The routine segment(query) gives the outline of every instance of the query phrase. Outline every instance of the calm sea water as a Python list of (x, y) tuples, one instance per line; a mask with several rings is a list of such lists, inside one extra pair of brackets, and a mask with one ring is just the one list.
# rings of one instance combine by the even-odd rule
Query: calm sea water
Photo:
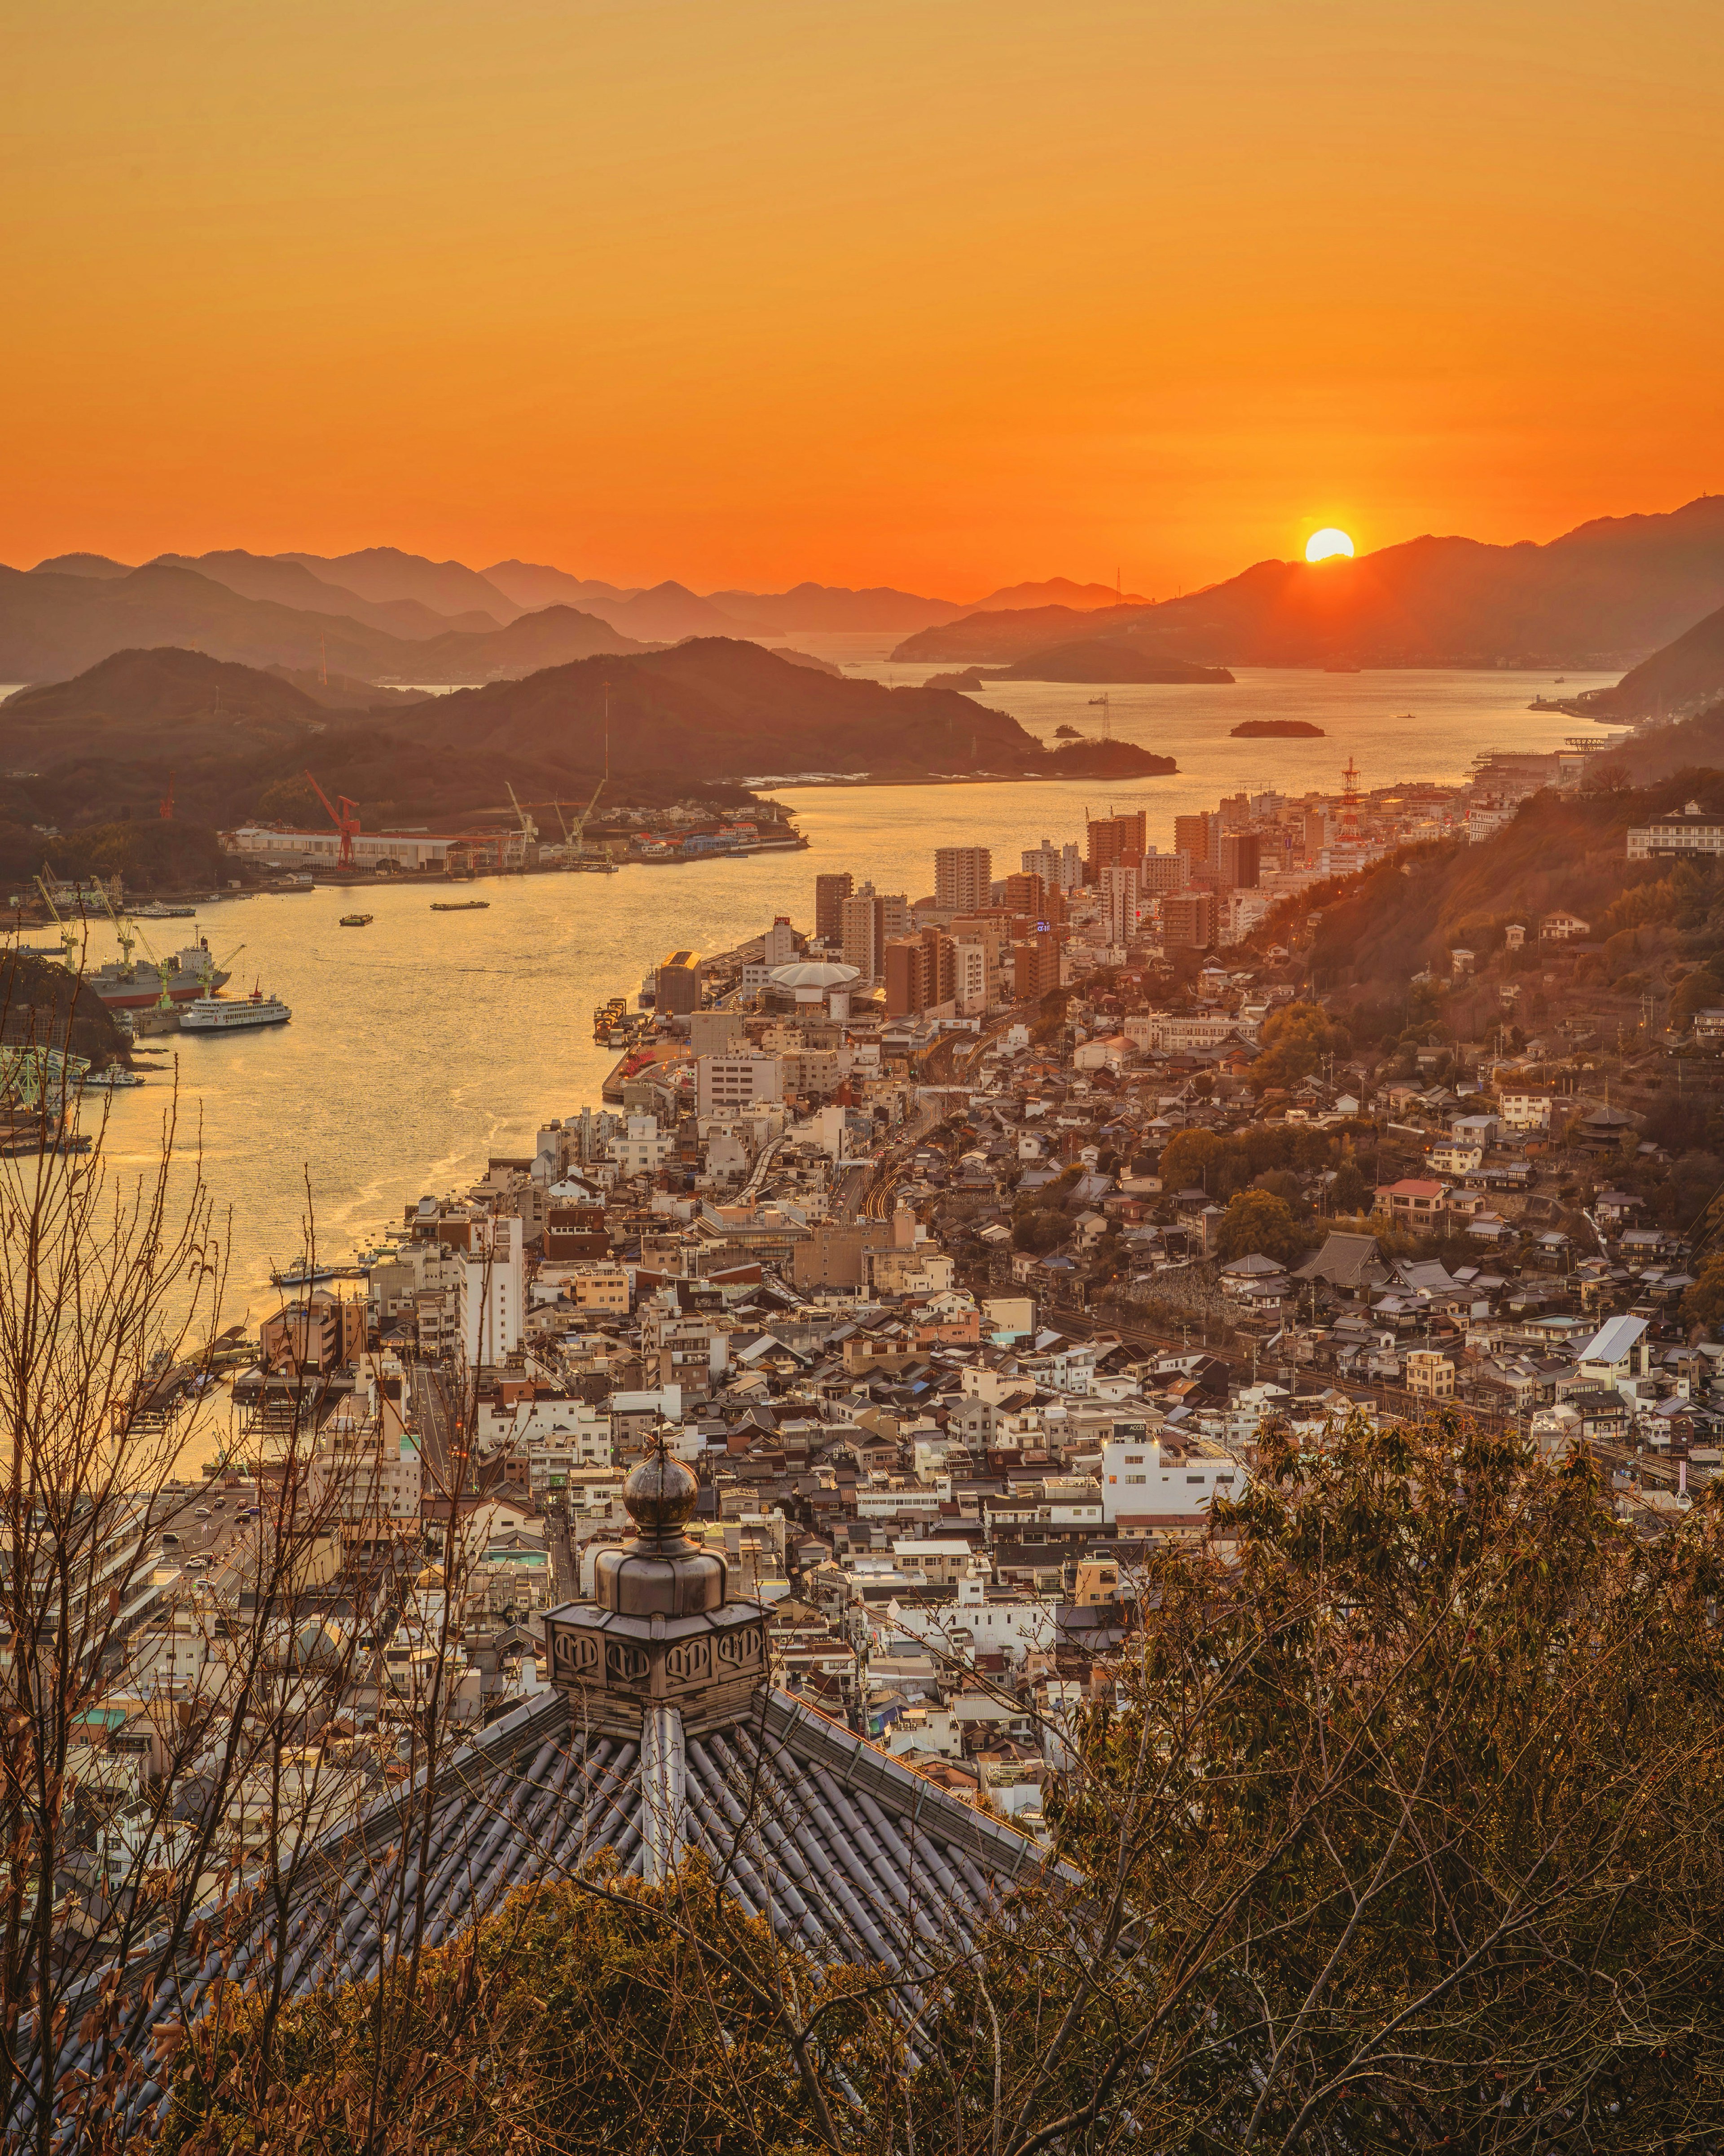
[[(293, 1008), (287, 1028), (219, 1040), (171, 1036), (179, 1084), (182, 1152), (200, 1137), (206, 1176), (231, 1217), (231, 1318), (253, 1320), (273, 1304), (268, 1272), (303, 1250), (309, 1196), (322, 1256), (338, 1260), (419, 1195), (463, 1187), (492, 1155), (527, 1152), (542, 1122), (594, 1103), (614, 1055), (591, 1044), (592, 1009), (615, 993), (634, 998), (645, 971), (670, 948), (726, 949), (758, 932), (779, 912), (811, 927), (815, 874), (842, 868), (913, 898), (931, 890), (936, 844), (988, 844), (1000, 874), (1039, 839), (1080, 839), (1085, 809), (1147, 808), (1152, 839), (1171, 844), (1172, 819), (1241, 788), (1334, 789), (1351, 754), (1367, 788), (1411, 778), (1455, 779), (1484, 747), (1549, 748), (1582, 728), (1573, 721), (1525, 709), (1549, 680), (1521, 673), (1343, 675), (1246, 673), (1233, 688), (1130, 688), (1111, 691), (1112, 732), (1178, 758), (1178, 775), (1109, 788), (1079, 782), (784, 789), (811, 844), (804, 852), (667, 868), (626, 867), (612, 877), (549, 875), (480, 883), (486, 912), (433, 915), (428, 887), (260, 897), (212, 906), (199, 919), (219, 959), (236, 946), (230, 993), (259, 982)], [(158, 1143), (170, 1084), (167, 1075), (113, 1101), (107, 1144), (116, 1167), (135, 1169)], [(992, 687), (988, 698), (1044, 735), (1061, 722), (1099, 730), (1088, 687), (1017, 684)], [(1322, 741), (1233, 742), (1228, 730), (1244, 717), (1305, 717), (1326, 729)], [(908, 682), (941, 670), (852, 660), (852, 670)], [(368, 929), (341, 929), (338, 915), (359, 904), (376, 916)], [(111, 932), (91, 931), (91, 963), (113, 954)], [(168, 944), (189, 923), (151, 924)], [(1595, 683), (1571, 675), (1568, 693)]]

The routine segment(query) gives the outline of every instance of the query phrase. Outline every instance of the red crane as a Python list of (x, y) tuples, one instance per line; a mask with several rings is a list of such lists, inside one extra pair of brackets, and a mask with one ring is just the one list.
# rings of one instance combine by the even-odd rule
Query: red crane
[(333, 822), (340, 835), (337, 860), (340, 868), (351, 867), (354, 860), (352, 839), (362, 831), (357, 803), (344, 795), (337, 795), (339, 807), (332, 803), (310, 771), (306, 770), (304, 774)]
[(162, 820), (172, 820), (174, 812), (174, 789), (175, 774), (170, 771), (167, 780), (167, 788), (166, 794), (158, 803), (158, 814)]

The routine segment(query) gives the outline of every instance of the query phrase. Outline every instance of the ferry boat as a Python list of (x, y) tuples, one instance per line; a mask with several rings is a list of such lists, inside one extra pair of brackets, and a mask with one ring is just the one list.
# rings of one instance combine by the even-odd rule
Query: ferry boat
[(340, 1269), (331, 1265), (312, 1265), (303, 1255), (288, 1266), (270, 1273), (272, 1285), (281, 1287), (305, 1287), (336, 1278)]
[(146, 1081), (141, 1075), (121, 1065), (113, 1065), (100, 1071), (90, 1074), (84, 1081), (86, 1087), (114, 1090), (131, 1088), (142, 1086)]
[(172, 904), (156, 901), (134, 909), (134, 918), (156, 920), (195, 917), (198, 910), (195, 905)]
[(180, 1014), (181, 1029), (190, 1032), (223, 1033), (285, 1024), (291, 1019), (291, 1010), (276, 996), (264, 997), (256, 987), (249, 997), (236, 1001), (225, 1001), (213, 995), (198, 997), (183, 1007)]
[(353, 912), (341, 916), (339, 925), (344, 927), (361, 927), (372, 924), (374, 916), (367, 912)]
[(488, 909), (490, 902), (484, 900), (475, 899), (464, 901), (432, 901), (430, 911), (444, 913)]

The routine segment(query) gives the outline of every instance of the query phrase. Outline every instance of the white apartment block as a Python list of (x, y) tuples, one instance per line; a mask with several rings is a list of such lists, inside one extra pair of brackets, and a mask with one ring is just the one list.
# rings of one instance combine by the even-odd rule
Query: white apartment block
[(627, 1116), (624, 1132), (610, 1139), (610, 1157), (624, 1177), (654, 1172), (674, 1149), (674, 1136), (659, 1132), (657, 1115), (648, 1112)]
[(1158, 1436), (1110, 1440), (1102, 1445), (1101, 1484), (1104, 1520), (1111, 1526), (1121, 1519), (1140, 1519), (1202, 1529), (1215, 1495), (1233, 1496), (1243, 1487), (1243, 1470), (1220, 1446), (1205, 1443), (1172, 1445), (1165, 1451)]
[(758, 1106), (780, 1104), (783, 1097), (783, 1064), (779, 1056), (749, 1052), (731, 1052), (696, 1057), (696, 1114), (702, 1116), (737, 1114)]
[(499, 1216), (475, 1224), (479, 1245), (465, 1253), (459, 1292), (459, 1327), (462, 1348), (469, 1368), (500, 1363), (521, 1347), (524, 1337), (526, 1296), (523, 1223), (517, 1214)]
[(1083, 862), (1081, 848), (1074, 841), (1058, 848), (1044, 837), (1038, 849), (1024, 850), (1021, 856), (1021, 871), (1040, 876), (1045, 890), (1072, 891), (1083, 885)]

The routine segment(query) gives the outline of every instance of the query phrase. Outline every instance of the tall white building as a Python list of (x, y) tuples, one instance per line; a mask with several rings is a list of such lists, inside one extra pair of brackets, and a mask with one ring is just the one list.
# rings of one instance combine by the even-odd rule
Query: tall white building
[(1057, 848), (1044, 837), (1039, 848), (1023, 851), (1020, 867), (1024, 874), (1035, 874), (1041, 878), (1044, 889), (1067, 891), (1081, 886), (1083, 876), (1082, 850), (1075, 841)]
[(1139, 917), (1140, 886), (1137, 866), (1112, 863), (1101, 868), (1099, 876), (1099, 891), (1107, 926), (1110, 945), (1126, 946), (1136, 937)]
[(984, 1016), (989, 1002), (989, 983), (987, 946), (978, 942), (954, 942), (952, 945), (954, 1009), (956, 1016), (966, 1018)]
[(524, 1336), (526, 1296), (523, 1224), (519, 1215), (509, 1214), (475, 1222), (475, 1246), (466, 1252), (459, 1288), (459, 1325), (464, 1353), (469, 1368), (500, 1363), (521, 1347)]

